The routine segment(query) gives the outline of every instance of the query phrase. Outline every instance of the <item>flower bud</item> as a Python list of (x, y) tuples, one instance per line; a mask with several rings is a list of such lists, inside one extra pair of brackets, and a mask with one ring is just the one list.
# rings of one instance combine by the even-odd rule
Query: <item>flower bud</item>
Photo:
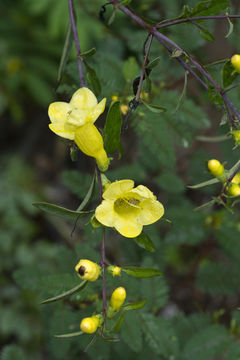
[(240, 196), (240, 186), (238, 184), (232, 183), (231, 183), (228, 188), (228, 195), (230, 196), (237, 197), (235, 196)]
[(110, 301), (111, 308), (114, 310), (119, 310), (123, 303), (124, 303), (126, 296), (126, 292), (125, 288), (121, 287), (117, 287), (113, 292)]
[(107, 270), (113, 277), (116, 276), (120, 276), (121, 274), (121, 267), (115, 266), (109, 266), (108, 265)]
[(231, 57), (231, 61), (232, 65), (237, 72), (240, 72), (240, 55), (236, 54)]
[(77, 272), (79, 277), (82, 279), (90, 281), (96, 281), (99, 276), (101, 272), (101, 269), (99, 265), (89, 260), (83, 259), (81, 259), (75, 267), (76, 272)]
[(126, 115), (127, 114), (129, 109), (128, 105), (122, 104), (120, 106), (121, 113), (124, 115)]
[(100, 324), (100, 318), (99, 320), (98, 316), (91, 316), (93, 317), (89, 317), (82, 319), (82, 320), (80, 324), (80, 329), (85, 333), (90, 334), (95, 333)]
[(240, 145), (240, 130), (234, 130), (231, 132), (236, 144), (236, 145)]
[(225, 171), (223, 166), (219, 161), (215, 159), (212, 159), (208, 161), (207, 166), (210, 173), (215, 177), (222, 177), (220, 176), (224, 175)]
[(238, 184), (236, 185), (240, 184), (240, 172), (238, 172), (233, 178), (231, 182), (231, 183)]

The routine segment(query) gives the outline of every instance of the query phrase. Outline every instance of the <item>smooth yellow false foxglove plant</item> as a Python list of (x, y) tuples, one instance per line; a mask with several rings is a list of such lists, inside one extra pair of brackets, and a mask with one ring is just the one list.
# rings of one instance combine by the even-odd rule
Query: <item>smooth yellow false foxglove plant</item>
[(151, 191), (147, 187), (140, 185), (134, 188), (134, 182), (131, 180), (120, 180), (110, 184), (103, 193), (103, 202), (96, 208), (95, 215), (97, 220), (105, 226), (114, 228), (123, 236), (131, 238), (138, 236), (142, 231), (144, 225), (148, 225), (154, 223), (162, 217), (164, 213), (164, 206), (159, 202)]
[(48, 127), (56, 134), (67, 139), (74, 140), (81, 151), (87, 155), (95, 158), (99, 168), (102, 172), (108, 170), (109, 160), (103, 145), (103, 139), (100, 133), (94, 124), (97, 119), (104, 111), (106, 102), (106, 98), (102, 99), (102, 101), (98, 103), (96, 98), (92, 91), (86, 87), (82, 87), (74, 93), (69, 103), (65, 102), (55, 102), (49, 105), (48, 114), (51, 122)]

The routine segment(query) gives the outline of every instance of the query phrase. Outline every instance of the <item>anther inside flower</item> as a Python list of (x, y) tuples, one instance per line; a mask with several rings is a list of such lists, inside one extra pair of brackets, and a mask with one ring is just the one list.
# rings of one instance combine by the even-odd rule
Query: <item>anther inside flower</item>
[(92, 91), (84, 87), (76, 91), (73, 95), (69, 103), (65, 102), (55, 102), (50, 104), (48, 112), (51, 123), (48, 127), (56, 134), (67, 139), (74, 140), (81, 151), (87, 155), (95, 158), (97, 162), (98, 166), (101, 171), (106, 171), (109, 164), (109, 160), (103, 146), (103, 141), (102, 137), (94, 123), (103, 112), (105, 108), (106, 98), (102, 99), (102, 101), (98, 103), (96, 98)]
[(75, 269), (79, 277), (84, 280), (92, 281), (96, 281), (98, 278), (101, 272), (101, 269), (99, 265), (89, 260), (85, 259), (81, 259), (75, 267)]
[(109, 227), (113, 227), (123, 236), (131, 238), (138, 236), (142, 231), (143, 226), (154, 223), (162, 217), (164, 213), (164, 206), (159, 202), (151, 191), (147, 187), (140, 185), (134, 188), (134, 182), (131, 180), (121, 180), (111, 183), (103, 193), (103, 201), (97, 208), (95, 214), (98, 221), (104, 225)]

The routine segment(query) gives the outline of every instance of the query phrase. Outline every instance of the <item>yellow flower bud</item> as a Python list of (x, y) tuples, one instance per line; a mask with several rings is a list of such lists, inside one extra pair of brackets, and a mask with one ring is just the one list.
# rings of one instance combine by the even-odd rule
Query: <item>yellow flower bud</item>
[(212, 176), (213, 175), (215, 177), (221, 177), (224, 173), (225, 171), (223, 166), (218, 160), (214, 159), (210, 160), (209, 160), (207, 164), (208, 169)]
[(118, 100), (118, 96), (116, 95), (114, 95), (111, 97), (113, 101), (117, 101)]
[(113, 292), (110, 300), (110, 304), (113, 310), (119, 310), (123, 303), (124, 303), (126, 296), (126, 292), (125, 288), (121, 287), (117, 287)]
[(108, 266), (107, 270), (108, 270), (109, 273), (113, 276), (120, 276), (121, 274), (121, 267), (115, 266)]
[(240, 55), (236, 54), (231, 57), (231, 61), (232, 65), (237, 72), (240, 72)]
[(236, 185), (240, 184), (240, 172), (236, 174), (233, 178), (231, 182), (231, 183), (238, 184)]
[(240, 145), (240, 130), (234, 130), (231, 132), (235, 141), (236, 145)]
[(238, 184), (232, 183), (229, 186), (228, 191), (228, 195), (231, 196), (240, 196), (240, 186)]
[(126, 115), (129, 109), (130, 108), (126, 105), (122, 104), (120, 105), (120, 109), (123, 115)]
[(93, 317), (89, 317), (82, 319), (82, 320), (80, 324), (80, 329), (85, 333), (90, 334), (95, 333), (100, 324), (100, 321), (98, 317), (96, 316), (91, 316)]
[(101, 272), (101, 269), (99, 265), (89, 260), (85, 259), (81, 259), (75, 267), (75, 269), (81, 279), (87, 280), (92, 282), (97, 280)]

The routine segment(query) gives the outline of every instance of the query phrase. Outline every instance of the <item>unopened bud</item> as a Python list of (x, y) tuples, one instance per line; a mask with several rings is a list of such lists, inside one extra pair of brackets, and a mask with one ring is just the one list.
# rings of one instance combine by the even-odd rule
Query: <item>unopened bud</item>
[(75, 267), (76, 272), (77, 272), (79, 277), (84, 280), (93, 281), (91, 282), (96, 281), (99, 276), (101, 272), (101, 269), (99, 265), (89, 260), (85, 259), (81, 259)]

